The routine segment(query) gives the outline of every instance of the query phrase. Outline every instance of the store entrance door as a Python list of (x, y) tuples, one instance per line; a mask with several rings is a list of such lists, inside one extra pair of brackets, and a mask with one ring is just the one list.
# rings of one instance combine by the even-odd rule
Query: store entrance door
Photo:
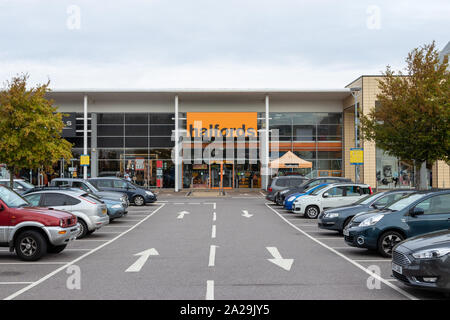
[(210, 187), (213, 189), (232, 189), (234, 186), (234, 167), (233, 163), (220, 162), (210, 163)]

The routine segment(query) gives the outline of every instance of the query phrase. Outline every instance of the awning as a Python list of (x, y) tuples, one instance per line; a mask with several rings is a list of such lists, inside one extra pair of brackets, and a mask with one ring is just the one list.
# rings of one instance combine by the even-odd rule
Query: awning
[(269, 168), (312, 168), (312, 162), (307, 161), (300, 158), (290, 151), (289, 151), (284, 154), (284, 155), (277, 159), (270, 162), (269, 164)]

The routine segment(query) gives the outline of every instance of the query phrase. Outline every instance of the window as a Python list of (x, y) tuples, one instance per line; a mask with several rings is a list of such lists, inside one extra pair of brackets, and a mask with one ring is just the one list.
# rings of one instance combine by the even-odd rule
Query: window
[(53, 206), (64, 206), (69, 205), (66, 200), (67, 200), (65, 195), (57, 193), (47, 193), (43, 194), (43, 199), (42, 206), (46, 207)]
[(120, 180), (114, 180), (113, 182), (113, 186), (114, 188), (127, 189), (127, 182)]
[(390, 194), (386, 196), (383, 197), (374, 203), (377, 207), (383, 207), (398, 200), (404, 196), (404, 194), (402, 193), (396, 193), (394, 194)]
[(31, 205), (32, 206), (38, 207), (40, 202), (41, 196), (41, 194), (32, 194), (34, 195), (25, 196), (26, 199)]
[(346, 191), (346, 196), (360, 196), (361, 194), (361, 187), (357, 186), (347, 186), (345, 187)]
[(334, 187), (325, 192), (329, 194), (329, 197), (340, 197), (344, 196), (344, 191), (346, 187)]
[(58, 187), (65, 186), (69, 186), (69, 183), (66, 181), (55, 181), (54, 180), (53, 185)]
[(291, 178), (293, 179), (289, 179), (289, 186), (297, 186), (301, 185), (304, 181), (304, 179), (296, 178)]
[(416, 207), (421, 208), (424, 210), (424, 214), (426, 215), (437, 214), (441, 214), (445, 213), (446, 214), (450, 213), (450, 194), (443, 194), (445, 195), (440, 195), (434, 196), (423, 201), (419, 203)]
[(287, 186), (287, 180), (285, 179), (276, 179), (275, 185), (279, 187), (282, 187)]
[(112, 188), (113, 186), (112, 180), (95, 180), (92, 182), (96, 183), (96, 186), (101, 189), (102, 188)]
[(87, 185), (83, 183), (78, 181), (74, 181), (72, 185), (72, 187), (81, 189), (87, 192), (92, 192), (92, 191)]

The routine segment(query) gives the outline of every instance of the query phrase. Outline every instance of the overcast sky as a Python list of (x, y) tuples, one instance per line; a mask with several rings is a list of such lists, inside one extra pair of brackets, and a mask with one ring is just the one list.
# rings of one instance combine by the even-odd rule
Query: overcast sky
[(76, 0), (0, 0), (0, 83), (18, 73), (29, 72), (32, 82), (45, 82), (49, 78), (53, 88), (284, 88), (318, 89), (341, 88), (363, 74), (379, 74), (388, 64), (397, 69), (404, 67), (404, 58), (411, 49), (435, 40), (438, 48), (442, 49), (450, 39), (450, 0), (416, 1), (358, 1), (230, 0), (128, 0), (124, 1)]

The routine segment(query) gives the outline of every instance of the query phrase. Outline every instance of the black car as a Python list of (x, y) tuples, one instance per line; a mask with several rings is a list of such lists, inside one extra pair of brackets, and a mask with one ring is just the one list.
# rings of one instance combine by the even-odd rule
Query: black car
[(300, 175), (288, 175), (286, 176), (282, 176), (274, 177), (271, 182), (269, 188), (268, 186), (267, 192), (266, 199), (272, 201), (274, 201), (274, 197), (275, 195), (278, 191), (293, 187), (298, 186), (304, 183), (310, 179)]
[(317, 177), (319, 178), (310, 179), (299, 185), (292, 186), (278, 192), (274, 196), (274, 202), (279, 205), (283, 205), (285, 199), (291, 195), (297, 193), (303, 193), (307, 189), (314, 186), (326, 183), (339, 183), (352, 182), (351, 179), (346, 178), (342, 177)]
[(156, 195), (152, 191), (148, 189), (121, 178), (109, 177), (103, 177), (101, 178), (91, 178), (87, 180), (99, 189), (103, 191), (108, 191), (121, 192), (127, 194), (129, 201), (137, 206), (142, 206), (148, 203), (154, 203), (157, 199)]
[(393, 276), (406, 285), (450, 293), (450, 230), (445, 230), (414, 237), (402, 242), (394, 248), (393, 255), (392, 268)]
[(356, 202), (348, 206), (344, 206), (336, 208), (324, 210), (318, 217), (318, 228), (329, 230), (334, 230), (342, 233), (345, 228), (353, 217), (358, 214), (369, 211), (380, 209), (398, 200), (407, 194), (416, 192), (416, 190), (409, 189), (407, 190), (394, 190), (381, 192), (367, 196)]

